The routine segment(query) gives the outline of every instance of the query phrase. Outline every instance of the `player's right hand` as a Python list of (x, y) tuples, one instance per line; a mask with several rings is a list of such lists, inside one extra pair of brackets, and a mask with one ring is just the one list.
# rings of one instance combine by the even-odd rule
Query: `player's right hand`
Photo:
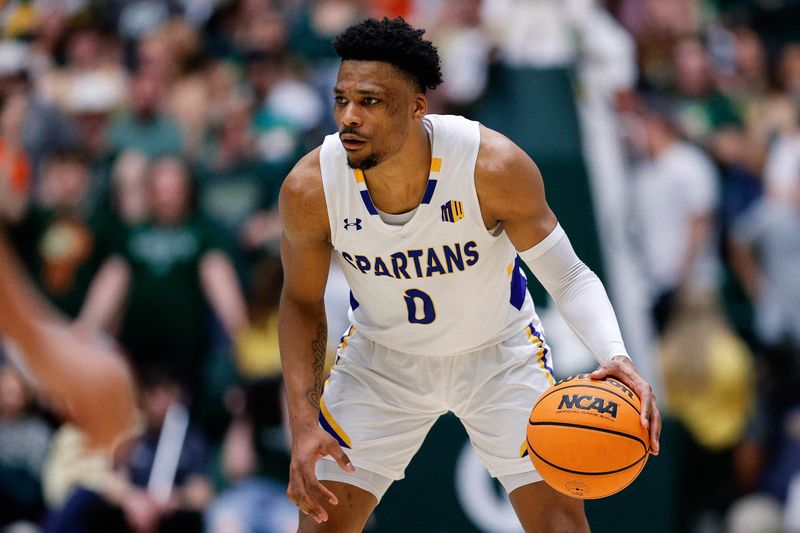
[(311, 516), (318, 524), (328, 520), (328, 514), (321, 502), (326, 500), (332, 505), (338, 505), (337, 497), (316, 478), (315, 467), (318, 460), (327, 455), (331, 455), (343, 470), (353, 473), (355, 469), (337, 441), (316, 424), (302, 429), (295, 427), (292, 436), (292, 448), (289, 485), (286, 494), (291, 501), (304, 513)]

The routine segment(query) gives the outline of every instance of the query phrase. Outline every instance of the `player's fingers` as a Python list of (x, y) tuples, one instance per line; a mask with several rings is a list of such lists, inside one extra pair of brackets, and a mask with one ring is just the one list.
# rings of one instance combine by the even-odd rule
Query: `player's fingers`
[(305, 495), (304, 504), (309, 511), (309, 514), (319, 523), (327, 521), (328, 517), (328, 514), (324, 507), (320, 502), (320, 498), (315, 497), (312, 493), (314, 492), (318, 492), (322, 498), (336, 498), (321, 483), (317, 482), (308, 485)]
[[(619, 361), (613, 360), (600, 367), (605, 371), (600, 379), (607, 377), (613, 377), (632, 390), (640, 398), (643, 409), (645, 408), (646, 399), (648, 392), (649, 384), (643, 380), (629, 364), (624, 364)], [(644, 410), (642, 414), (644, 416)]]
[(631, 386), (631, 375), (633, 372), (632, 367), (618, 359), (611, 359), (600, 366), (594, 371), (590, 375), (592, 379), (603, 379), (609, 376), (615, 377), (629, 386)]
[[(290, 467), (290, 480), (287, 489), (286, 494), (289, 500), (307, 514), (309, 510), (308, 506), (306, 505), (309, 474), (310, 469), (306, 467), (293, 464)], [(315, 477), (311, 475), (310, 479), (316, 481)]]
[(315, 479), (311, 484), (313, 488), (323, 499), (327, 500), (330, 504), (334, 505), (338, 505), (338, 499), (335, 494), (322, 484), (322, 483)]
[(315, 476), (304, 475), (303, 478), (302, 489), (297, 490), (297, 505), (304, 513), (309, 515), (320, 524), (328, 519), (328, 513), (311, 492), (316, 488), (322, 487), (323, 491), (329, 492), (317, 481)]
[(313, 500), (314, 504), (318, 504), (316, 499), (311, 494), (312, 491), (318, 493), (324, 501), (326, 500), (333, 505), (338, 505), (338, 498), (326, 487), (318, 480), (313, 466), (308, 466), (301, 471), (303, 476), (307, 496)]
[(641, 383), (635, 383), (632, 388), (639, 398), (641, 406), (641, 415), (640, 417), (642, 426), (650, 430), (650, 422), (654, 396), (653, 397), (652, 387), (640, 378)]
[(313, 520), (319, 524), (321, 524), (324, 520), (305, 505), (300, 505), (299, 508), (305, 515), (310, 516)]
[(651, 449), (651, 453), (654, 455), (658, 455), (660, 451), (660, 442), (659, 442), (662, 424), (660, 412), (659, 411), (655, 400), (655, 396), (652, 396), (652, 402), (653, 406), (651, 412), (651, 425), (650, 429)]
[(602, 365), (595, 370), (590, 374), (591, 379), (599, 380), (603, 379), (609, 375), (609, 369), (606, 365)]
[(325, 453), (331, 456), (343, 470), (351, 473), (356, 471), (349, 458), (336, 441), (332, 441), (327, 447), (326, 445)]
[(301, 483), (298, 482), (296, 477), (293, 472), (290, 475), (290, 481), (287, 488), (286, 493), (287, 498), (295, 505), (297, 506), (307, 514), (307, 510), (303, 508), (304, 491), (301, 487)]
[(653, 395), (652, 387), (636, 372), (630, 363), (625, 363), (618, 360), (613, 360), (604, 365), (610, 368), (607, 374), (617, 379), (632, 390), (637, 395), (640, 400), (641, 408), (641, 422), (644, 428), (649, 428), (650, 424), (650, 419), (651, 406)]
[(297, 506), (303, 514), (308, 515), (318, 523), (322, 523), (323, 519), (314, 509), (312, 504), (307, 494), (303, 494), (303, 495), (298, 503), (296, 503)]

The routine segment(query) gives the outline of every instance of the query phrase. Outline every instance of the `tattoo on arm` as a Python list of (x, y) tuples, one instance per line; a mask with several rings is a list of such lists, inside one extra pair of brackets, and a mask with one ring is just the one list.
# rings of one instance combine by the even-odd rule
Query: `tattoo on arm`
[(319, 323), (317, 330), (317, 335), (315, 339), (311, 344), (312, 355), (313, 359), (312, 363), (312, 367), (314, 374), (314, 386), (305, 393), (308, 400), (315, 408), (319, 408), (322, 389), (322, 380), (325, 362), (326, 347), (327, 341), (327, 325), (323, 323)]

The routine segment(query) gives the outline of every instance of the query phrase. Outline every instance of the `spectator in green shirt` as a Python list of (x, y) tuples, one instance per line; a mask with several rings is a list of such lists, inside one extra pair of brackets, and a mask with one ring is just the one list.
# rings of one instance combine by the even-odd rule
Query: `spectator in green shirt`
[(219, 125), (216, 137), (208, 142), (204, 154), (196, 168), (200, 209), (223, 229), (238, 267), (247, 280), (253, 263), (269, 248), (276, 250), (281, 231), (277, 213), (277, 196), (282, 182), (289, 169), (283, 165), (266, 163), (257, 156), (254, 131), (251, 127), (249, 109), (244, 101), (232, 106)]
[[(157, 362), (176, 370), (190, 390), (196, 390), (204, 358), (209, 346), (207, 301), (230, 339), (236, 339), (247, 321), (243, 294), (231, 262), (214, 239), (215, 230), (194, 208), (192, 179), (185, 164), (177, 158), (164, 158), (154, 162), (148, 177), (150, 216), (146, 222), (126, 229), (115, 238), (113, 255), (105, 262), (93, 283), (81, 317), (89, 325), (113, 331), (120, 324), (119, 339), (138, 360), (132, 362), (138, 368)], [(173, 353), (174, 361), (148, 361), (149, 354)]]
[(94, 208), (88, 200), (91, 183), (89, 162), (82, 152), (63, 149), (48, 157), (44, 164), (40, 201), (32, 206), (19, 226), (15, 229), (14, 236), (28, 269), (44, 293), (61, 311), (73, 317), (78, 314), (89, 286), (99, 267), (106, 252), (103, 235), (96, 220)]

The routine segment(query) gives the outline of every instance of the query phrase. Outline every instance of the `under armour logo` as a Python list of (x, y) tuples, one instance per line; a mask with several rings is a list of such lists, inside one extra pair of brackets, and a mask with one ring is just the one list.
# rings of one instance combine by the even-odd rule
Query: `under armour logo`
[(349, 222), (349, 218), (345, 218), (344, 221), (344, 229), (348, 231), (351, 227), (355, 227), (356, 231), (363, 229), (361, 224), (362, 220), (360, 218), (356, 218), (354, 222)]

